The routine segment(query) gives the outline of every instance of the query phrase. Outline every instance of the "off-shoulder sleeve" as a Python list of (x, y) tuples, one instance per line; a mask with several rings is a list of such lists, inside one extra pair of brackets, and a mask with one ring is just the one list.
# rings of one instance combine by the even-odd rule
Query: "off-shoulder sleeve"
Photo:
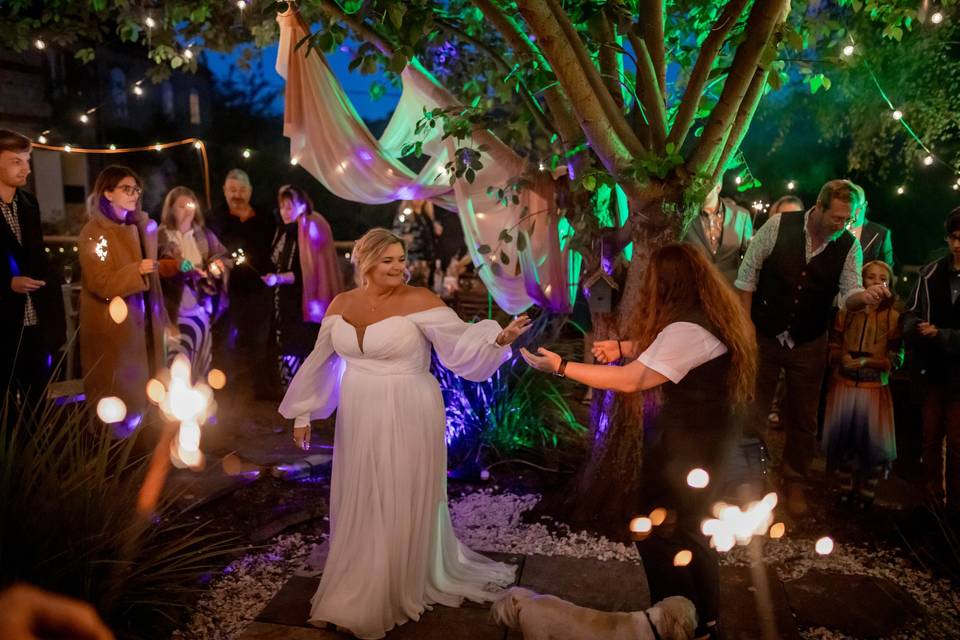
[(501, 327), (494, 320), (483, 320), (473, 324), (462, 321), (452, 309), (444, 306), (421, 312), (409, 317), (417, 324), (421, 331), (432, 344), (444, 366), (463, 378), (478, 382), (488, 379), (512, 354), (509, 346), (500, 347), (494, 342), (501, 331)]
[(279, 413), (289, 419), (301, 418), (320, 419), (328, 417), (337, 409), (341, 377), (344, 369), (344, 362), (336, 353), (333, 347), (331, 332), (337, 315), (328, 315), (323, 319), (314, 348), (295, 375), (279, 407)]

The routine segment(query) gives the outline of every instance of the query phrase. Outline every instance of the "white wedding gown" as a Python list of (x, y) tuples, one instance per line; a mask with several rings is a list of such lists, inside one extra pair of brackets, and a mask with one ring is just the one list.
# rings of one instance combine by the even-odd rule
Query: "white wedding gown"
[(389, 629), (410, 619), (416, 620), (433, 603), (458, 607), (464, 598), (480, 602), (491, 601), (495, 587), (510, 584), (515, 578), (515, 567), (490, 560), (463, 546), (454, 535), (447, 507), (445, 413), (438, 381), (429, 373), (432, 344), (445, 366), (464, 378), (477, 381), (489, 378), (510, 355), (510, 348), (494, 344), (501, 327), (491, 319), (468, 325), (446, 306), (411, 314), (390, 317), (367, 326), (361, 345), (359, 331), (339, 315), (328, 315), (323, 320), (314, 349), (295, 376), (279, 408), (287, 419), (308, 414), (314, 419), (327, 417), (337, 410), (330, 503), (330, 549), (319, 588), (312, 599), (310, 622), (319, 626), (327, 622), (347, 628), (361, 639), (382, 638)]

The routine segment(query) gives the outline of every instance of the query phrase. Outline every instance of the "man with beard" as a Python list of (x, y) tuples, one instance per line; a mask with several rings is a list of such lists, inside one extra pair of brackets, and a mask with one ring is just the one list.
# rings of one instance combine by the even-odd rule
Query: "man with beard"
[(272, 377), (252, 374), (256, 371), (272, 371), (274, 367), (262, 361), (267, 350), (271, 293), (259, 277), (270, 270), (270, 246), (276, 227), (274, 216), (266, 207), (256, 207), (250, 203), (253, 191), (249, 176), (245, 171), (235, 168), (228, 172), (223, 186), (224, 200), (211, 211), (209, 226), (221, 241), (230, 255), (243, 256), (234, 258), (237, 263), (231, 271), (228, 286), (229, 306), (221, 320), (219, 330), (214, 332), (217, 358), (228, 367), (234, 380), (244, 379), (252, 382), (255, 396), (259, 399), (271, 400), (279, 399), (279, 385)]
[(49, 264), (44, 248), (39, 207), (35, 198), (23, 190), (30, 172), (32, 142), (23, 135), (7, 130), (0, 130), (0, 208), (3, 218), (0, 222), (0, 351), (0, 392), (10, 392), (14, 400), (19, 394), (21, 410), (36, 407), (47, 385), (58, 348), (63, 344), (65, 323), (59, 281)]

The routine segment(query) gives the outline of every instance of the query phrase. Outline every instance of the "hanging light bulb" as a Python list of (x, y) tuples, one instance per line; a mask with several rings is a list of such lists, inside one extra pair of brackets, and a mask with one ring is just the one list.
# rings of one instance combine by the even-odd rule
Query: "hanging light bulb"
[(110, 143), (109, 148), (111, 151), (115, 151), (117, 148), (116, 144), (111, 144)]
[(855, 48), (853, 44), (849, 44), (843, 47), (842, 52), (843, 56), (848, 57), (852, 56), (855, 52)]
[(791, 191), (793, 191), (796, 187), (796, 183), (792, 180), (787, 183), (787, 189)]
[(138, 84), (137, 84), (133, 87), (133, 91), (136, 96), (142, 96), (144, 93), (144, 89)]
[(183, 53), (183, 57), (188, 60), (191, 60), (194, 56), (193, 52), (192, 51), (189, 47), (185, 49)]
[(903, 114), (901, 110), (897, 109), (892, 112), (892, 118), (897, 121), (901, 120), (903, 116)]
[(152, 29), (156, 27), (156, 22), (151, 16), (147, 16), (145, 20), (145, 24), (148, 29)]
[(196, 141), (195, 141), (193, 146), (194, 146), (195, 149), (200, 150), (201, 149), (203, 145), (202, 141), (198, 140)]
[(247, 8), (247, 4), (246, 0), (237, 0), (236, 5), (240, 11), (242, 11)]
[(960, 190), (960, 184), (955, 183), (955, 184), (952, 185), (953, 190)]
[(290, 164), (293, 166), (297, 166), (299, 162), (297, 158), (295, 157), (290, 159)]
[(934, 160), (933, 156), (928, 154), (923, 160), (923, 164), (927, 166), (933, 165), (934, 161)]
[(934, 24), (938, 24), (942, 23), (944, 16), (939, 10), (931, 15), (931, 22)]
[(742, 182), (742, 177), (738, 175), (739, 176), (736, 176), (734, 180), (735, 184), (740, 185)]
[(248, 159), (251, 157), (251, 149), (247, 148), (243, 150), (242, 154), (243, 158)]
[(72, 152), (72, 148), (71, 145), (67, 144), (68, 145), (65, 145), (63, 150), (67, 153), (71, 153)]
[(39, 50), (43, 50), (46, 48), (46, 44), (42, 39), (38, 38), (34, 41), (34, 46)]
[(898, 195), (902, 195), (905, 193), (905, 189), (903, 186), (899, 186), (898, 188), (897, 186), (896, 192)]
[(41, 144), (46, 144), (47, 142), (47, 138), (45, 135), (41, 134), (42, 135), (39, 135), (37, 141)]
[(89, 121), (89, 117), (86, 113), (79, 115), (79, 121), (83, 124), (87, 124)]
[(163, 148), (161, 144), (159, 142), (154, 145), (154, 150), (158, 152), (162, 151)]

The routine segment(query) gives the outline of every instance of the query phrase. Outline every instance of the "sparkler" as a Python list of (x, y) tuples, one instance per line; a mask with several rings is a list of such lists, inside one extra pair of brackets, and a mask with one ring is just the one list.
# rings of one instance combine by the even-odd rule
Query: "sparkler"
[[(147, 385), (147, 394), (150, 400), (158, 405), (167, 422), (152, 456), (138, 499), (138, 512), (145, 516), (151, 514), (159, 499), (171, 462), (178, 467), (199, 468), (203, 463), (203, 455), (200, 449), (201, 427), (214, 412), (216, 407), (211, 387), (204, 383), (192, 384), (190, 363), (184, 356), (178, 355), (169, 369), (169, 382), (165, 385), (161, 380), (151, 379)], [(219, 372), (223, 379), (225, 384), (225, 375)]]

